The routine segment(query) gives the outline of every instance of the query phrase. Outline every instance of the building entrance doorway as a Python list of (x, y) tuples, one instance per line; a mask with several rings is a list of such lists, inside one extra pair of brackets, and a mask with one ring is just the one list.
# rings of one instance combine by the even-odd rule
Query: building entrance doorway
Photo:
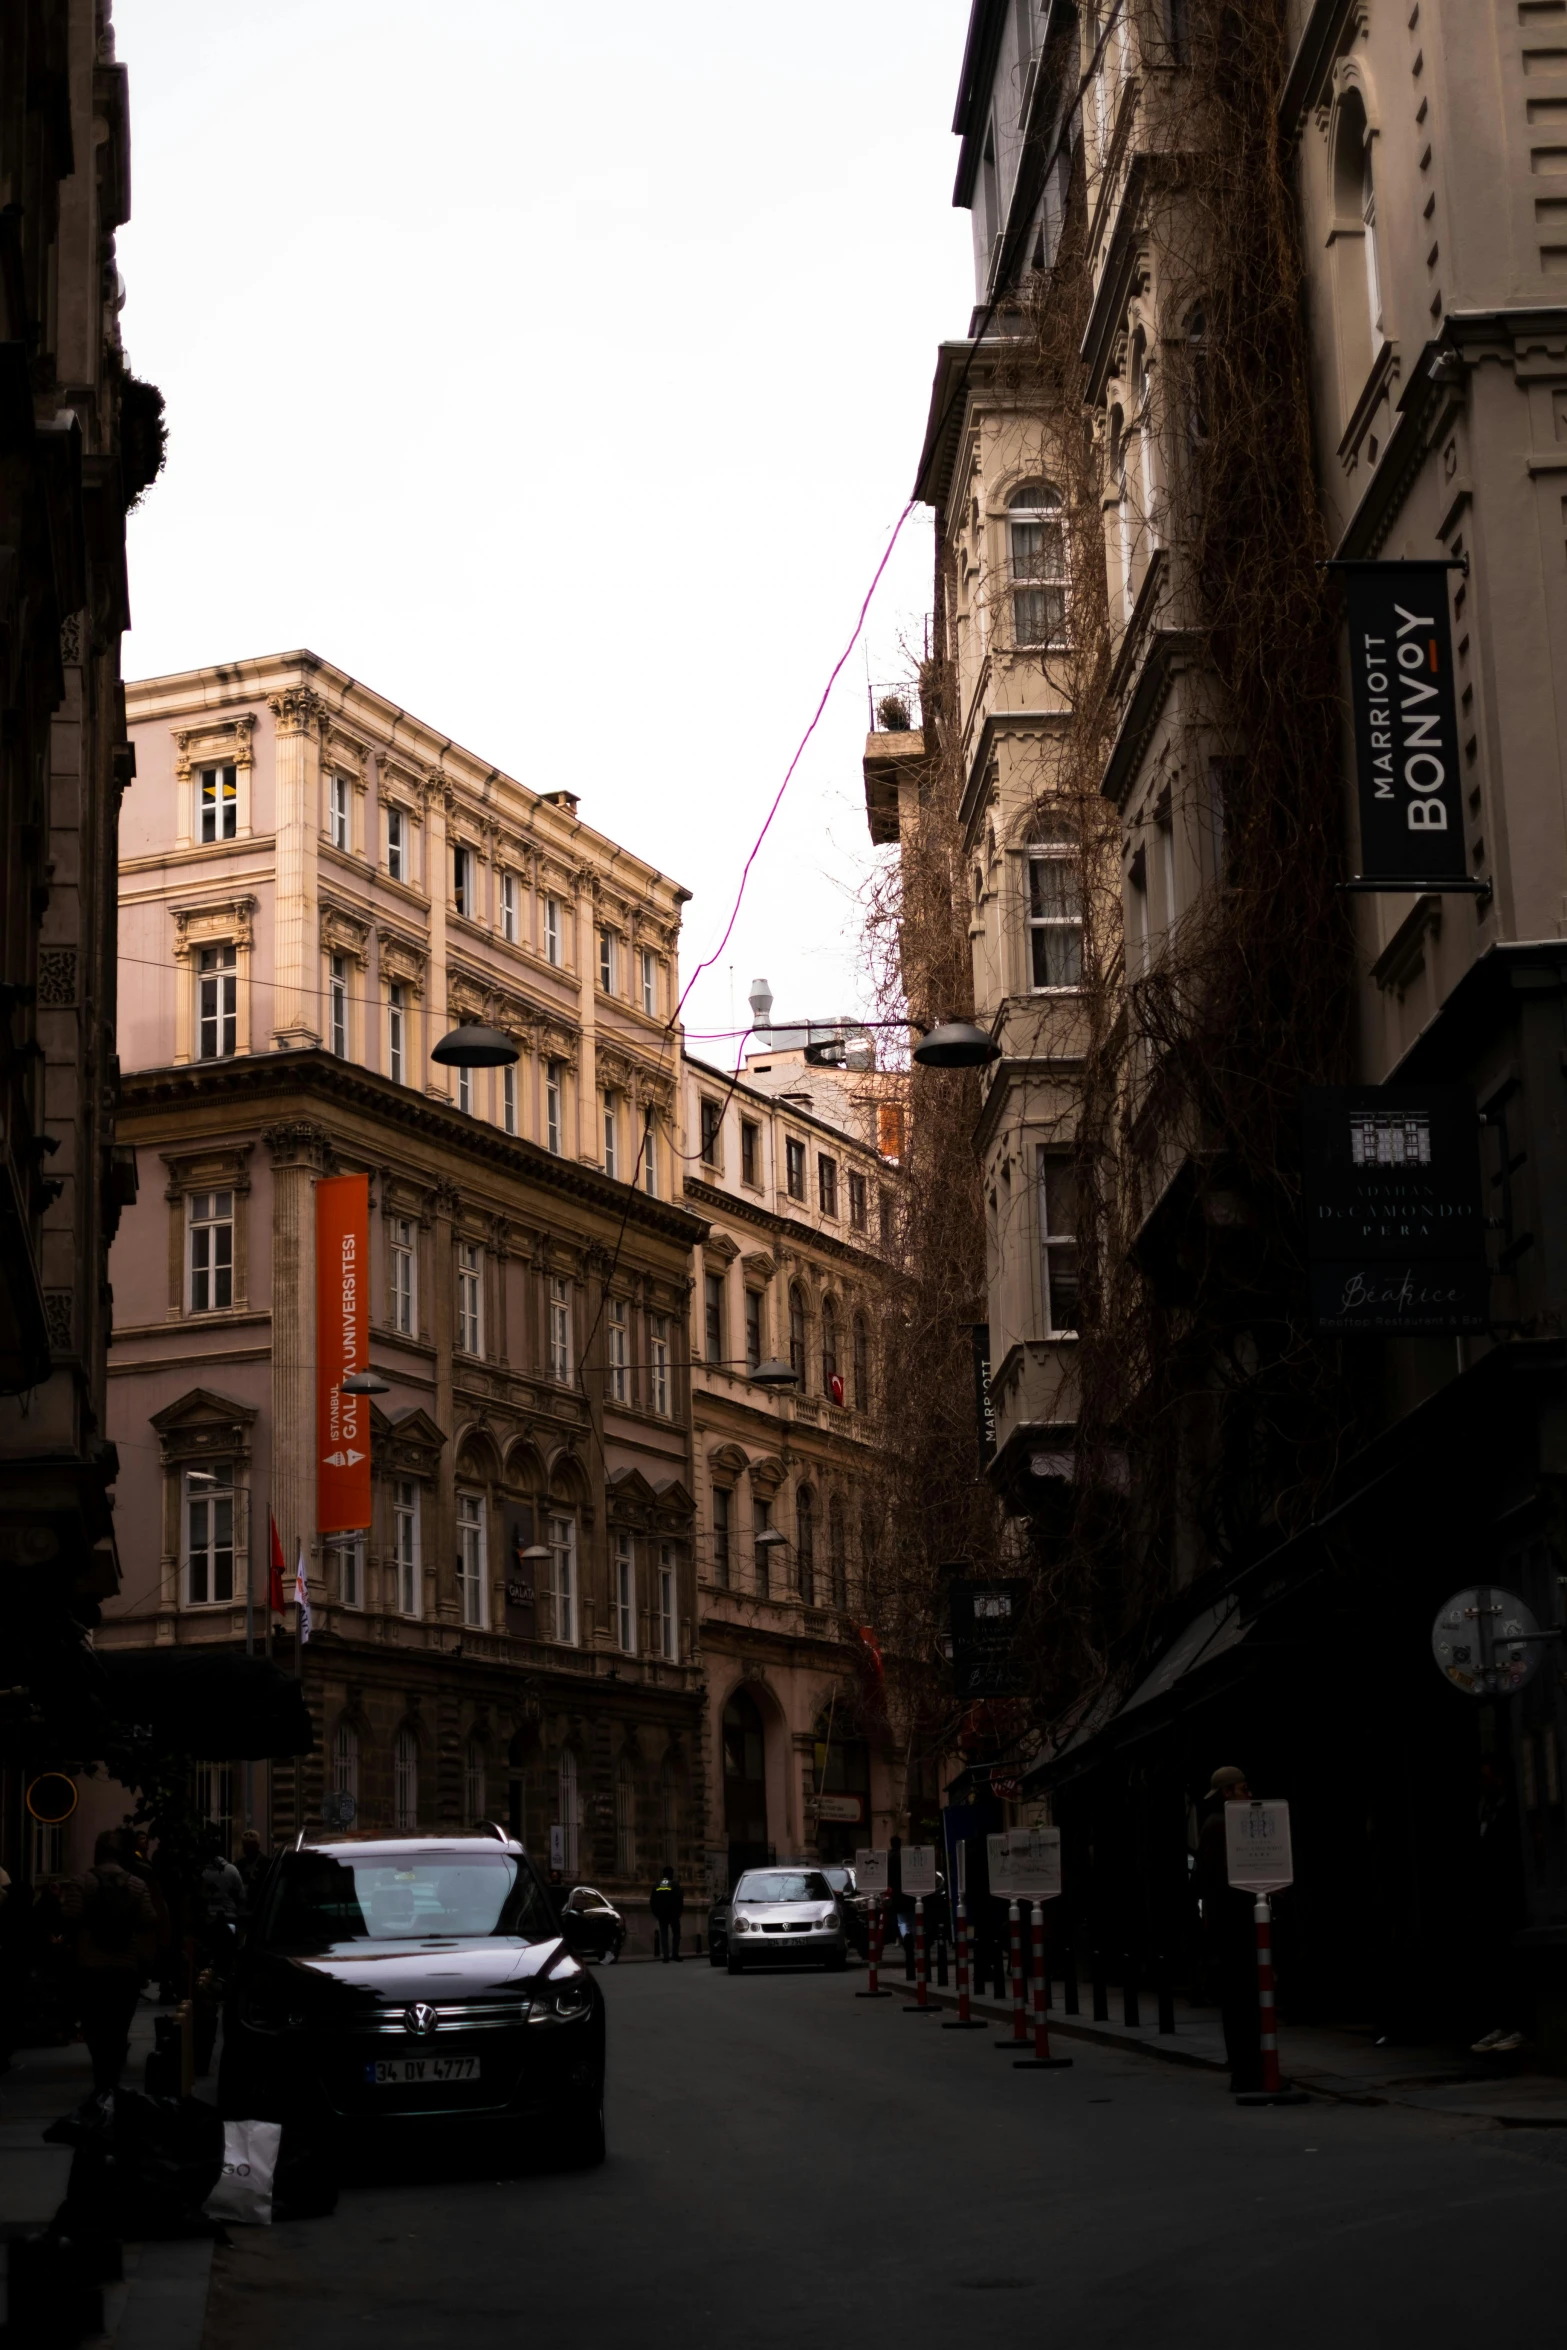
[(763, 1722), (756, 1701), (742, 1688), (729, 1699), (723, 1713), (724, 1811), (731, 1887), (745, 1868), (764, 1865), (774, 1857), (768, 1838)]

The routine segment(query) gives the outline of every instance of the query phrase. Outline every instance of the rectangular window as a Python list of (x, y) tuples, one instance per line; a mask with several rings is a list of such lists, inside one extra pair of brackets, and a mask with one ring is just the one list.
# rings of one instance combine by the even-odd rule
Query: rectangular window
[(339, 1536), (334, 1546), (336, 1558), (337, 1596), (340, 1605), (348, 1609), (360, 1610), (364, 1607), (365, 1572), (364, 1534)]
[(658, 1164), (656, 1126), (651, 1115), (647, 1123), (642, 1152), (642, 1162), (645, 1193), (651, 1199), (658, 1198)]
[(197, 796), (197, 839), (202, 843), (234, 839), (237, 833), (237, 778), (235, 765), (223, 765), (199, 770)]
[(401, 882), (408, 878), (406, 867), (407, 859), (406, 820), (403, 811), (391, 806), (386, 813), (386, 857), (388, 877)]
[(348, 1055), (348, 973), (346, 957), (334, 954), (330, 959), (329, 972), (329, 1047), (334, 1056), (346, 1059)]
[(189, 1310), (194, 1313), (231, 1309), (233, 1302), (233, 1192), (223, 1190), (189, 1195)]
[(656, 959), (651, 950), (641, 949), (639, 957), (639, 970), (641, 1002), (644, 1013), (650, 1016), (657, 1016), (657, 978)]
[(608, 1391), (612, 1400), (622, 1404), (627, 1403), (629, 1391), (629, 1354), (627, 1306), (623, 1299), (610, 1299), (607, 1310), (607, 1355)]
[(893, 1201), (890, 1193), (883, 1191), (878, 1194), (878, 1231), (881, 1245), (888, 1248), (892, 1245), (894, 1234)]
[(867, 1226), (867, 1184), (863, 1174), (850, 1170), (847, 1180), (849, 1220), (853, 1230), (864, 1232)]
[(551, 895), (544, 899), (544, 941), (545, 959), (552, 966), (559, 967), (562, 962), (562, 910), (560, 901)]
[(649, 1397), (651, 1410), (661, 1416), (669, 1416), (671, 1411), (670, 1344), (670, 1324), (667, 1316), (655, 1314), (648, 1317), (649, 1343)]
[(637, 1651), (636, 1630), (636, 1598), (633, 1536), (623, 1532), (616, 1535), (614, 1603), (615, 1607), (617, 1644), (624, 1654), (635, 1655)]
[(419, 1487), (413, 1479), (396, 1480), (393, 1489), (393, 1544), (396, 1581), (396, 1607), (403, 1616), (416, 1617), (422, 1615), (420, 1569), (420, 1506)]
[(709, 1271), (704, 1275), (704, 1339), (706, 1360), (710, 1364), (720, 1364), (724, 1358), (724, 1284), (723, 1275)]
[(753, 1543), (754, 1583), (756, 1594), (764, 1598), (770, 1597), (770, 1566), (771, 1546), (761, 1538), (771, 1532), (769, 1500), (753, 1494)]
[(547, 1150), (553, 1155), (562, 1155), (563, 1144), (562, 1091), (562, 1063), (551, 1061), (545, 1065), (545, 1140)]
[(617, 942), (614, 932), (606, 928), (599, 931), (599, 984), (604, 993), (611, 994), (615, 993), (617, 968)]
[(713, 1521), (712, 1558), (713, 1580), (717, 1588), (728, 1591), (731, 1580), (731, 1527), (732, 1495), (728, 1489), (716, 1486), (713, 1491)]
[(720, 1148), (723, 1112), (721, 1103), (703, 1098), (700, 1105), (701, 1161), (707, 1167), (716, 1168), (721, 1164)]
[(459, 1351), (474, 1356), (483, 1354), (483, 1260), (481, 1248), (476, 1243), (459, 1243), (458, 1251), (456, 1343)]
[(209, 1466), (185, 1471), (186, 1605), (194, 1606), (230, 1603), (235, 1596), (234, 1501), (232, 1463), (214, 1463)]
[(226, 943), (201, 950), (198, 965), (198, 1056), (203, 1059), (234, 1056), (237, 1048), (237, 950), (233, 944)]
[(402, 1334), (414, 1335), (417, 1329), (416, 1270), (416, 1226), (412, 1218), (396, 1218), (391, 1225), (391, 1317), (393, 1329)]
[(664, 1661), (678, 1662), (677, 1580), (674, 1545), (666, 1543), (661, 1545), (657, 1581), (657, 1601), (655, 1631), (657, 1652)]
[(1042, 1148), (1038, 1151), (1038, 1179), (1041, 1228), (1044, 1324), (1046, 1335), (1076, 1335), (1078, 1313), (1078, 1272), (1075, 1227), (1075, 1169), (1070, 1157)]
[(838, 1213), (838, 1168), (836, 1160), (829, 1156), (818, 1153), (818, 1187), (820, 1212), (826, 1217), (836, 1218)]
[(604, 1168), (607, 1175), (615, 1179), (619, 1175), (618, 1116), (616, 1096), (611, 1092), (606, 1092), (603, 1097)]
[(481, 1493), (459, 1492), (457, 1499), (458, 1575), (462, 1624), (480, 1628), (485, 1624), (487, 1600), (485, 1498)]
[(786, 1142), (786, 1188), (789, 1197), (803, 1202), (805, 1195), (805, 1168), (806, 1152), (804, 1142), (790, 1137)]
[(456, 1104), (460, 1111), (472, 1115), (474, 1103), (473, 1071), (466, 1066), (459, 1066), (456, 1075)]
[(515, 945), (518, 940), (518, 887), (516, 874), (508, 871), (502, 874), (500, 880), (500, 905), (502, 938), (505, 942)]
[(388, 1007), (388, 1073), (393, 1081), (400, 1084), (406, 1082), (406, 990), (403, 985), (394, 983), (389, 990)]
[(760, 1186), (760, 1129), (754, 1121), (742, 1120), (740, 1129), (741, 1151), (741, 1177), (745, 1184), (755, 1187)]
[(551, 1586), (555, 1640), (562, 1644), (576, 1646), (578, 1641), (578, 1628), (575, 1523), (570, 1517), (552, 1516), (547, 1521), (547, 1546), (550, 1552)]
[(745, 1349), (747, 1369), (753, 1372), (761, 1365), (763, 1349), (762, 1320), (763, 1299), (760, 1292), (748, 1288), (745, 1293)]
[(569, 1382), (573, 1376), (570, 1313), (570, 1292), (568, 1280), (564, 1276), (550, 1275), (548, 1286), (548, 1365), (551, 1377), (563, 1384)]
[(502, 1120), (504, 1131), (509, 1135), (517, 1135), (517, 1076), (515, 1064), (503, 1068), (501, 1075), (502, 1105)]
[[(1036, 992), (1061, 988), (1076, 988), (1082, 984), (1082, 911), (1078, 856), (1075, 843), (1062, 839), (1032, 842), (1028, 852), (1028, 926), (1030, 946), (1030, 986)], [(1046, 819), (1039, 828), (1059, 832), (1066, 830), (1065, 824)]]
[(472, 849), (458, 843), (452, 849), (452, 873), (453, 903), (455, 912), (472, 918), (476, 912), (474, 900), (474, 861)]
[(329, 834), (332, 846), (347, 853), (351, 845), (350, 816), (350, 782), (346, 776), (334, 775), (329, 780)]

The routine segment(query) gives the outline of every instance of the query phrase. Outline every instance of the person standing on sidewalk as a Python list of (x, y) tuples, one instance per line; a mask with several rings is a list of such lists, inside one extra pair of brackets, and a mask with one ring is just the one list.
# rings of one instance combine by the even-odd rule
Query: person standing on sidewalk
[(656, 1923), (658, 1955), (662, 1961), (680, 1960), (681, 1922), (685, 1897), (673, 1864), (665, 1867), (650, 1896), (650, 1907)]
[(1226, 1765), (1214, 1771), (1204, 1803), (1205, 1815), (1199, 1831), (1196, 1872), (1209, 1974), (1218, 1988), (1232, 2092), (1257, 2092), (1262, 2088), (1261, 2037), (1256, 1940), (1253, 1897), (1229, 1884), (1225, 1821), (1225, 1803), (1250, 1800), (1250, 1789), (1243, 1770)]
[(110, 1829), (97, 1836), (93, 1868), (61, 1889), (62, 1917), (75, 1934), (76, 2008), (91, 2061), (94, 2094), (113, 2093), (128, 2055), (130, 2025), (137, 2005), (144, 1958), (156, 1930), (156, 1915), (145, 1885), (122, 1866), (120, 1832)]

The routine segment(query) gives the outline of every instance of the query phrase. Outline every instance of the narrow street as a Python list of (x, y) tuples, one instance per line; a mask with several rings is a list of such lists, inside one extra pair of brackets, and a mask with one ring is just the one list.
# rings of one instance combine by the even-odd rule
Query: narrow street
[(1075, 2043), (1071, 2071), (1018, 2074), (986, 2033), (954, 2034), (903, 2013), (903, 2000), (857, 2001), (864, 1974), (739, 1979), (694, 1963), (606, 1972), (611, 2021), (610, 2160), (598, 2174), (398, 2178), (349, 2185), (334, 2218), (236, 2233), (214, 2262), (204, 2350), (337, 2350), (357, 2336), (384, 2350), (484, 2350), (522, 2337), (651, 2345), (891, 2342), (918, 2350), (980, 2327), (1155, 2350), (1264, 2343), (1288, 2350), (1433, 2350), (1556, 2320), (1567, 2197), (1567, 2131), (1489, 2129), (1388, 2105), (1237, 2111), (1214, 2074)]

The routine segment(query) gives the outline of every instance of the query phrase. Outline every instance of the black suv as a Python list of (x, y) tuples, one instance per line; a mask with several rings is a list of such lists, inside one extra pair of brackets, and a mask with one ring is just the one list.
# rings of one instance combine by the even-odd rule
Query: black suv
[(298, 2119), (326, 2127), (462, 2119), (516, 2125), (542, 2153), (583, 2167), (603, 2160), (604, 2009), (600, 1991), (565, 1944), (550, 1898), (525, 1850), (499, 1832), (470, 1838), (365, 1840), (296, 1846), (269, 1869), (237, 1963), (227, 2003), (219, 2084), (220, 2110), (233, 2118)]

